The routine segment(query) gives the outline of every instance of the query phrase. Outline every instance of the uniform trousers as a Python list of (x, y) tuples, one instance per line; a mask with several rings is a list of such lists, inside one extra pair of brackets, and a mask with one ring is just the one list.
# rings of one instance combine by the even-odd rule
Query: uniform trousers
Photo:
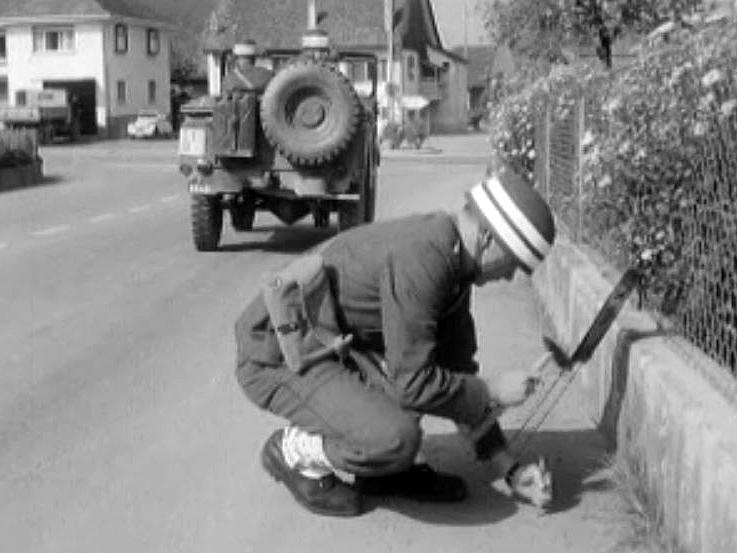
[(284, 364), (260, 294), (246, 309), (236, 324), (236, 339), (238, 348), (237, 379), (248, 398), (256, 405), (286, 419), (292, 424), (305, 431), (322, 435), (325, 453), (334, 468), (359, 476), (379, 476), (406, 470), (414, 461), (421, 444), (420, 414), (401, 407), (389, 381), (384, 377), (380, 357), (372, 352), (355, 349), (344, 359), (329, 359), (314, 365), (298, 375)]

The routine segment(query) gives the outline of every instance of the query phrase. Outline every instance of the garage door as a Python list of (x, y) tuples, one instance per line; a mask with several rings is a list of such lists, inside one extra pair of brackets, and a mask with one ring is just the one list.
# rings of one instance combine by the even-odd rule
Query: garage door
[(43, 83), (44, 88), (62, 88), (66, 90), (69, 98), (75, 98), (76, 100), (80, 118), (80, 130), (81, 134), (92, 135), (98, 132), (97, 126), (96, 107), (96, 82), (92, 79), (85, 80), (63, 80), (65, 81), (50, 80)]

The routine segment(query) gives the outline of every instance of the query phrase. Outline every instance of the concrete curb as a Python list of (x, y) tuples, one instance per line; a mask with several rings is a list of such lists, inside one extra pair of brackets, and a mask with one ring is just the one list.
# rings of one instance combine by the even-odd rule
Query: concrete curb
[(0, 168), (0, 191), (5, 190), (38, 184), (42, 179), (42, 161), (39, 159), (31, 164), (25, 166)]
[[(724, 373), (723, 369), (679, 338), (657, 335), (655, 320), (646, 314), (626, 307), (589, 364), (581, 369), (577, 384), (589, 413), (606, 436), (636, 469), (666, 531), (684, 549), (691, 552), (734, 553), (737, 549), (737, 408), (718, 391), (704, 372)], [(575, 344), (583, 334), (612, 287), (587, 256), (562, 237), (549, 258), (533, 278), (533, 285), (562, 343)]]

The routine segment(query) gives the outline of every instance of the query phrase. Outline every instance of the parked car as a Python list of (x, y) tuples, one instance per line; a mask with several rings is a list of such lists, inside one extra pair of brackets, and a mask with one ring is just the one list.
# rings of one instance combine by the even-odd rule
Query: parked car
[(153, 110), (141, 110), (134, 121), (128, 124), (127, 129), (127, 135), (131, 138), (171, 137), (173, 133), (173, 128), (166, 114)]

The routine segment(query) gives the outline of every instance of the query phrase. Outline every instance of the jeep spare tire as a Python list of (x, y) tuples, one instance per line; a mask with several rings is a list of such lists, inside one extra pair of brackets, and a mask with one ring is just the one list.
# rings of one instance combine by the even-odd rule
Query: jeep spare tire
[(271, 144), (292, 163), (305, 166), (314, 166), (330, 162), (344, 151), (356, 131), (361, 108), (360, 100), (348, 79), (332, 67), (305, 60), (285, 66), (272, 79), (265, 90), (261, 102), (261, 120), (264, 131)]

